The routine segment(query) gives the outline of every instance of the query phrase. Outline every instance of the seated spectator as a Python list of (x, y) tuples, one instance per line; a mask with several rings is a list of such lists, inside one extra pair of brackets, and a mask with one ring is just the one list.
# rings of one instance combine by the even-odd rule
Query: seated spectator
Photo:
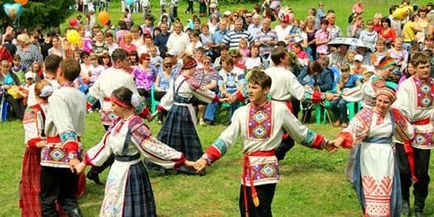
[(359, 39), (368, 47), (372, 49), (375, 47), (376, 42), (378, 38), (378, 33), (373, 29), (374, 25), (374, 21), (372, 20), (368, 20), (366, 29), (361, 31)]
[(297, 57), (299, 63), (305, 66), (307, 65), (309, 61), (309, 57), (307, 53), (308, 52), (305, 52), (301, 45), (299, 43), (295, 43), (293, 46), (293, 51)]
[[(155, 89), (154, 96), (155, 100), (160, 101), (161, 99), (166, 93), (169, 88), (170, 82), (174, 80), (175, 78), (174, 74), (172, 74), (172, 61), (170, 57), (166, 57), (163, 61), (162, 66), (158, 72), (154, 85)], [(158, 119), (158, 123), (162, 123), (167, 113), (166, 111), (163, 111), (159, 114)]]
[(336, 121), (335, 120), (334, 126), (337, 127), (341, 126), (341, 123), (343, 128), (347, 127), (349, 122), (347, 114), (347, 107), (346, 105), (347, 103), (341, 96), (344, 91), (349, 88), (353, 88), (362, 84), (355, 74), (350, 74), (350, 67), (348, 64), (344, 64), (341, 68), (341, 77), (336, 89), (337, 95), (338, 93), (340, 97), (337, 99), (333, 100), (330, 104), (331, 109), (333, 113), (333, 115)]
[(23, 96), (21, 92), (19, 91), (19, 87), (21, 84), (16, 74), (12, 73), (10, 69), (10, 65), (8, 61), (3, 59), (0, 63), (1, 70), (0, 79), (0, 83), (1, 89), (4, 89), (3, 94), (5, 94), (5, 101), (9, 103), (11, 105), (13, 113), (14, 113), (15, 117), (21, 120), (23, 119), (24, 111)]
[(134, 68), (132, 74), (135, 80), (136, 85), (138, 91), (141, 96), (145, 98), (149, 98), (150, 96), (150, 92), (151, 88), (154, 83), (155, 77), (157, 73), (155, 69), (151, 64), (150, 66), (150, 55), (146, 53), (140, 55), (140, 64), (138, 67)]
[(391, 28), (391, 22), (389, 18), (385, 17), (386, 18), (383, 18), (381, 22), (382, 24), (382, 28), (380, 32), (380, 34), (386, 41), (386, 45), (388, 46), (395, 40), (396, 36), (396, 34), (395, 29)]
[(239, 50), (242, 56), (241, 57), (241, 61), (244, 63), (247, 58), (249, 57), (250, 53), (250, 51), (247, 39), (243, 38), (241, 38), (239, 44)]
[(229, 56), (228, 53), (228, 47), (224, 45), (222, 45), (220, 51), (220, 56), (215, 59), (214, 64), (213, 64), (215, 69), (218, 71), (220, 71), (222, 68), (222, 60), (228, 57)]

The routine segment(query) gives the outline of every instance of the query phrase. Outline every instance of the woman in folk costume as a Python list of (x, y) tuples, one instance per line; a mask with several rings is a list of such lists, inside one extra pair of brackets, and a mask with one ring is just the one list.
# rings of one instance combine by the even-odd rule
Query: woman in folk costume
[(41, 217), (41, 206), (39, 201), (40, 187), (40, 174), (41, 166), (40, 168), (41, 149), (45, 144), (45, 137), (44, 128), (45, 116), (47, 112), (48, 97), (51, 95), (54, 89), (47, 80), (41, 80), (35, 84), (35, 94), (37, 97), (37, 104), (27, 108), (24, 114), (23, 124), (24, 130), (26, 147), (23, 159), (22, 171), (19, 189), (20, 195), (20, 200), (21, 216), (28, 216)]
[[(167, 92), (161, 100), (160, 104), (157, 108), (158, 111), (168, 111), (167, 118), (160, 131), (157, 138), (180, 152), (184, 153), (186, 159), (193, 161), (199, 159), (203, 154), (202, 147), (197, 133), (195, 124), (196, 122), (195, 112), (191, 102), (193, 96), (201, 101), (209, 103), (214, 102), (219, 102), (220, 100), (216, 93), (207, 89), (201, 88), (200, 82), (198, 82), (192, 77), (197, 63), (195, 59), (191, 56), (186, 56), (182, 59), (184, 64), (181, 73), (171, 84)], [(180, 167), (179, 171), (191, 174), (198, 174), (194, 171), (184, 167)]]
[(110, 98), (114, 112), (118, 117), (112, 124), (99, 144), (88, 150), (83, 161), (74, 167), (81, 174), (87, 165), (101, 165), (113, 154), (115, 159), (108, 176), (105, 191), (105, 195), (100, 212), (100, 216), (145, 217), (151, 217), (156, 216), (156, 210), (154, 198), (150, 182), (145, 168), (140, 158), (142, 154), (148, 159), (157, 164), (166, 168), (176, 168), (185, 164), (192, 163), (185, 160), (184, 155), (180, 152), (174, 150), (153, 137), (148, 127), (143, 123), (141, 118), (135, 114), (135, 106), (139, 105), (141, 101), (139, 95), (131, 93), (133, 92), (125, 87), (121, 87), (113, 91)]
[(387, 86), (378, 91), (376, 99), (376, 104), (374, 108), (363, 108), (350, 123), (346, 129), (342, 130), (335, 142), (335, 146), (341, 146), (345, 148), (355, 148), (355, 155), (353, 160), (352, 175), (352, 182), (354, 186), (362, 208), (364, 216), (387, 217), (399, 217), (401, 214), (401, 186), (397, 160), (395, 154), (395, 147), (392, 141), (393, 137), (406, 141), (412, 139), (414, 135), (414, 129), (405, 116), (400, 113), (398, 109), (389, 108), (396, 98), (395, 91), (388, 82)]

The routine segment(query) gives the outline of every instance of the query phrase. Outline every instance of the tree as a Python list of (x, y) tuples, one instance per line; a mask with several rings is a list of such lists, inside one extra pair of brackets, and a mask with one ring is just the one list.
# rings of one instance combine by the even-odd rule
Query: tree
[(1, 9), (0, 17), (3, 17), (3, 28), (5, 28), (5, 25), (12, 24), (16, 27), (19, 25), (20, 28), (32, 29), (36, 28), (40, 28), (45, 29), (51, 27), (59, 26), (63, 22), (73, 13), (75, 12), (74, 5), (76, 0), (29, 0), (27, 4), (22, 7), (22, 13), (19, 20), (14, 21), (7, 17), (3, 9), (3, 4), (8, 3), (14, 3), (13, 0), (0, 1)]

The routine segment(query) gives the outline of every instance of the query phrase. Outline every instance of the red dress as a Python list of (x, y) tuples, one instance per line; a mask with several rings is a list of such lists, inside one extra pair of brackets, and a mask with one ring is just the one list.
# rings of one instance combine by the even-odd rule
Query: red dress
[(26, 148), (24, 154), (22, 167), (22, 171), (19, 189), (20, 197), (19, 203), (21, 210), (21, 216), (25, 217), (30, 216), (38, 217), (41, 216), (41, 208), (39, 200), (40, 188), (40, 169), (41, 171), (40, 162), (40, 148), (36, 147), (36, 143), (43, 140), (42, 130), (44, 127), (45, 113), (43, 108), (41, 108), (46, 106), (37, 104), (26, 109), (23, 120), (23, 124), (25, 132), (25, 136)]

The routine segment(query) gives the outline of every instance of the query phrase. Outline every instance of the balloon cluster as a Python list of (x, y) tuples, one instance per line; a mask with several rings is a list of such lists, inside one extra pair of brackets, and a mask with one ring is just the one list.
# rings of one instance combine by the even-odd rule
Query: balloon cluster
[(22, 12), (22, 5), (19, 3), (7, 3), (3, 5), (3, 8), (6, 14), (10, 19), (15, 20), (19, 17), (21, 16)]
[(81, 37), (79, 33), (75, 30), (68, 30), (66, 34), (66, 39), (69, 43), (77, 45), (81, 42)]

